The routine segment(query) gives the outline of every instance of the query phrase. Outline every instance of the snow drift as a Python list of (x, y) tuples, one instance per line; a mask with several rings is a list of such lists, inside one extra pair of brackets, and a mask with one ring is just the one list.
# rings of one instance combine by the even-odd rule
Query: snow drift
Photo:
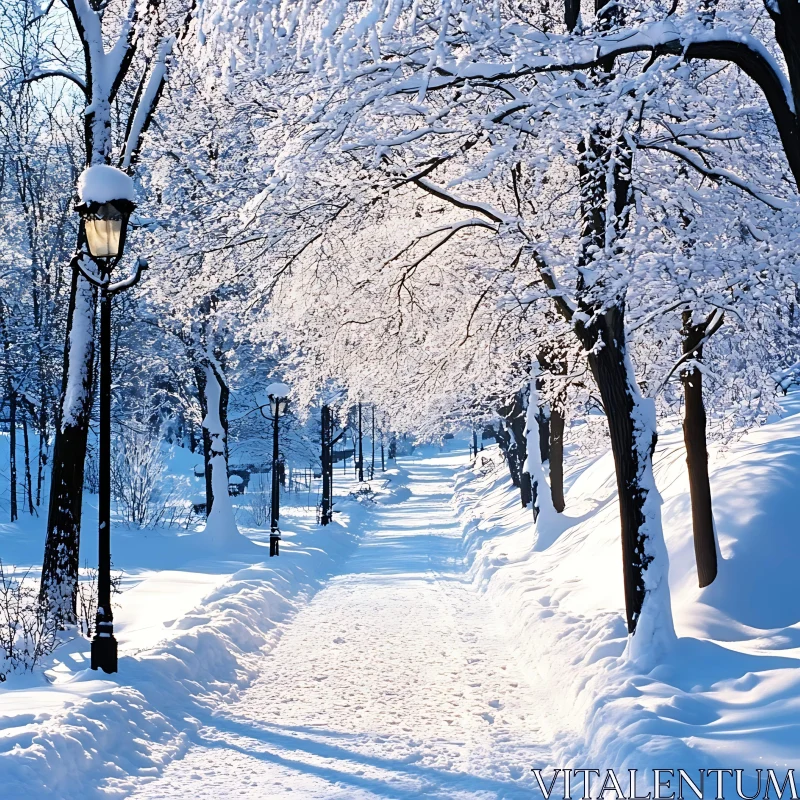
[(782, 766), (800, 756), (800, 598), (794, 589), (796, 566), (800, 561), (800, 495), (800, 403), (795, 396), (786, 416), (750, 433), (730, 448), (711, 447), (710, 465), (715, 514), (722, 558), (718, 579), (704, 590), (697, 587), (684, 448), (678, 431), (662, 437), (655, 459), (655, 478), (663, 499), (663, 523), (670, 561), (669, 581), (678, 640), (656, 666), (627, 656), (615, 480), (610, 452), (576, 467), (568, 480), (567, 509), (548, 549), (534, 553), (534, 528), (529, 512), (523, 511), (494, 447), (481, 454), (474, 469), (460, 476), (455, 501), (461, 519), (474, 583), (505, 611), (519, 645), (520, 657), (549, 689), (561, 764), (544, 766), (597, 765), (619, 769), (745, 767), (744, 790), (755, 793), (755, 769)]

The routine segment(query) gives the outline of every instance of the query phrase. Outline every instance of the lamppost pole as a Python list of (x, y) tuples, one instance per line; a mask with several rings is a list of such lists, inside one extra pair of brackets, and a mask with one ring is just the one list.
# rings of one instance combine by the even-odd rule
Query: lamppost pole
[(270, 557), (279, 556), (279, 544), (280, 540), (279, 517), (280, 484), (279, 475), (279, 417), (286, 413), (288, 399), (289, 387), (282, 383), (273, 383), (267, 389), (271, 412), (272, 412), (273, 434), (272, 477), (270, 543)]
[(279, 500), (280, 484), (278, 474), (279, 450), (279, 418), (277, 413), (273, 413), (273, 445), (272, 468), (271, 524), (270, 535), (270, 556), (279, 556), (279, 537), (278, 533), (279, 513)]
[(359, 450), (357, 466), (358, 480), (362, 483), (364, 482), (363, 461), (363, 449), (362, 426), (362, 405), (360, 401), (358, 404), (358, 450)]
[(91, 665), (94, 670), (101, 668), (107, 673), (115, 673), (117, 669), (117, 644), (113, 631), (113, 613), (111, 605), (111, 579), (110, 526), (111, 483), (110, 478), (111, 456), (111, 296), (108, 286), (110, 268), (104, 271), (104, 281), (100, 288), (100, 340), (99, 425), (99, 497), (98, 520), (99, 524), (98, 555), (98, 600), (95, 631), (91, 649)]
[[(111, 563), (110, 540), (111, 514), (111, 305), (113, 295), (136, 284), (148, 263), (138, 258), (134, 274), (115, 284), (111, 284), (112, 269), (122, 257), (129, 217), (134, 208), (132, 181), (126, 174), (109, 165), (95, 165), (84, 171), (77, 182), (81, 203), (76, 207), (83, 220), (82, 228), (85, 250), (81, 249), (73, 260), (73, 267), (99, 290), (100, 304), (99, 429), (98, 590), (95, 630), (91, 645), (91, 668), (114, 674), (118, 669), (117, 642), (114, 636), (111, 597)], [(90, 260), (94, 266), (90, 270), (84, 262)]]

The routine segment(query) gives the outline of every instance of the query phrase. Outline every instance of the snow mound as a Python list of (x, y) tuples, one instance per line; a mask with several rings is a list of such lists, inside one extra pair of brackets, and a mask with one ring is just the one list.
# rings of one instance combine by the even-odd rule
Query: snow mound
[[(302, 607), (353, 550), (365, 518), (360, 504), (339, 500), (340, 520), (320, 530), (311, 520), (295, 517), (288, 526), (280, 558), (242, 568), (210, 592), (194, 609), (169, 622), (169, 636), (158, 645), (137, 653), (125, 648), (125, 626), (120, 640), (121, 654), (118, 675), (105, 677), (87, 668), (88, 641), (78, 639), (56, 651), (45, 682), (40, 673), (0, 691), (0, 777), (4, 797), (71, 800), (125, 796), (144, 778), (156, 777), (171, 760), (183, 754), (210, 713), (221, 704), (234, 698), (258, 676), (259, 655), (277, 641), (284, 621)], [(198, 563), (195, 569), (212, 571), (226, 568), (226, 561)], [(147, 625), (147, 619), (129, 620), (131, 629)], [(194, 536), (183, 537), (188, 549), (195, 549)], [(122, 593), (123, 613), (126, 596), (133, 600), (134, 592)], [(228, 564), (240, 557), (227, 553)], [(142, 607), (140, 614), (156, 613)]]
[(722, 560), (717, 581), (704, 589), (697, 588), (685, 454), (679, 429), (662, 437), (655, 457), (655, 480), (663, 496), (663, 524), (670, 562), (669, 582), (678, 640), (654, 665), (627, 658), (616, 489), (611, 453), (575, 466), (567, 480), (567, 508), (545, 551), (533, 551), (536, 533), (529, 512), (523, 510), (494, 447), (481, 454), (480, 464), (458, 478), (455, 497), (473, 582), (503, 609), (519, 645), (518, 655), (548, 687), (552, 705), (547, 717), (558, 720), (558, 765), (582, 767), (589, 763), (617, 769), (681, 768), (694, 771), (724, 762), (745, 769), (744, 791), (755, 794), (757, 768), (779, 767), (800, 755), (800, 604), (793, 577), (800, 552), (797, 520), (800, 513), (800, 402), (790, 398), (788, 415), (750, 433), (730, 448), (710, 447), (710, 474)]

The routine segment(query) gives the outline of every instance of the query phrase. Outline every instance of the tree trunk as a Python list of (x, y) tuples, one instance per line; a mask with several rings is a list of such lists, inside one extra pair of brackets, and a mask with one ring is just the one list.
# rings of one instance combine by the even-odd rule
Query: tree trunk
[(556, 512), (561, 513), (565, 510), (564, 485), (564, 442), (565, 418), (557, 403), (550, 412), (550, 425), (549, 472), (552, 503)]
[(372, 480), (374, 476), (375, 464), (375, 409), (373, 404), (372, 409), (372, 423), (371, 446), (371, 455), (370, 476), (370, 480)]
[[(708, 467), (706, 428), (706, 416), (702, 388), (702, 373), (694, 363), (682, 370), (680, 375), (685, 394), (685, 413), (683, 425), (692, 514), (694, 545), (699, 585), (702, 588), (711, 584), (717, 575), (717, 550)], [(683, 342), (683, 354), (691, 354), (694, 362), (701, 361), (703, 356), (703, 342), (708, 326), (708, 321), (694, 325), (691, 321), (691, 311), (684, 313)]]
[(33, 495), (32, 478), (30, 464), (30, 453), (27, 414), (23, 407), (22, 421), (24, 448), (24, 458), (25, 482), (29, 514), (33, 516), (35, 512), (34, 508)]
[(534, 548), (538, 550), (546, 549), (554, 541), (558, 531), (554, 524), (554, 515), (548, 492), (544, 463), (541, 457), (541, 416), (542, 410), (539, 404), (539, 389), (542, 383), (538, 376), (540, 365), (536, 361), (532, 366), (532, 373), (527, 388), (527, 405), (524, 417), (524, 436), (527, 442), (525, 462), (523, 466), (524, 474), (528, 474), (531, 487), (531, 507), (534, 521), (537, 525)]
[(550, 411), (546, 406), (542, 406), (537, 416), (539, 439), (538, 446), (539, 444), (540, 457), (543, 464), (549, 463), (550, 458), (551, 436), (551, 416)]
[(321, 462), (322, 492), (320, 521), (323, 526), (329, 524), (331, 513), (331, 501), (332, 459), (330, 409), (328, 405), (323, 405), (321, 412)]
[(10, 493), (10, 521), (14, 522), (18, 520), (17, 487), (17, 466), (16, 451), (17, 447), (16, 434), (17, 422), (16, 418), (17, 414), (17, 394), (9, 377), (8, 384), (9, 416), (9, 443)]
[[(657, 438), (654, 403), (641, 397), (627, 350), (624, 295), (601, 307), (594, 296), (595, 286), (586, 286), (586, 272), (580, 270), (577, 288), (580, 319), (573, 319), (574, 329), (586, 352), (589, 365), (600, 392), (607, 419), (615, 465), (621, 526), (624, 591), (630, 655), (635, 658), (657, 659), (675, 640), (668, 585), (668, 557), (661, 527), (660, 497), (652, 473), (652, 458)], [(610, 131), (595, 126), (583, 139), (579, 147), (579, 170), (582, 220), (580, 267), (591, 267), (595, 255), (616, 247), (616, 239), (627, 229), (631, 201), (632, 153), (623, 138), (614, 139)], [(620, 6), (604, 6), (600, 27), (610, 27), (619, 22)], [(612, 73), (614, 66), (612, 57), (600, 66), (605, 73)]]
[(532, 505), (534, 489), (530, 477), (525, 468), (527, 457), (526, 412), (525, 414), (527, 389), (521, 389), (515, 393), (510, 403), (500, 408), (502, 434), (500, 444), (506, 457), (513, 485), (519, 488), (522, 507), (527, 508)]
[(668, 560), (660, 522), (660, 499), (652, 474), (652, 457), (656, 443), (655, 416), (652, 402), (641, 397), (627, 356), (624, 320), (624, 305), (620, 303), (595, 316), (595, 321), (588, 327), (576, 324), (582, 339), (602, 344), (587, 350), (588, 361), (599, 390), (607, 418), (614, 460), (620, 512), (624, 589), (628, 632), (633, 634), (637, 629), (646, 597), (661, 608), (651, 608), (650, 627), (643, 639), (652, 641), (658, 634), (674, 640), (667, 580)]
[(514, 453), (512, 436), (506, 424), (505, 420), (501, 419), (497, 427), (497, 439), (499, 447), (505, 458), (513, 486), (517, 488), (521, 488), (521, 477), (518, 468), (518, 464)]
[(77, 621), (76, 609), (79, 561), (79, 549), (85, 460), (92, 393), (94, 362), (94, 330), (96, 311), (96, 289), (73, 268), (69, 306), (62, 387), (52, 458), (52, 468), (48, 522), (40, 590), (42, 598), (61, 625), (73, 624)]
[(44, 479), (44, 473), (47, 462), (47, 452), (46, 448), (48, 433), (47, 399), (48, 395), (44, 384), (40, 396), (40, 409), (39, 409), (37, 430), (39, 439), (38, 444), (37, 466), (36, 507), (40, 506), (42, 490)]
[(237, 541), (241, 537), (235, 519), (228, 489), (229, 482), (228, 465), (228, 407), (230, 392), (224, 376), (217, 360), (209, 356), (202, 366), (204, 373), (204, 398), (201, 402), (207, 410), (202, 422), (204, 436), (209, 440), (207, 481), (210, 485), (213, 504), (208, 512), (206, 526), (204, 531), (215, 545), (223, 546)]
[[(212, 468), (211, 464), (212, 452), (212, 445), (211, 436), (207, 428), (201, 422), (201, 433), (203, 446), (205, 489), (206, 498), (205, 509), (205, 515), (207, 519), (214, 503), (214, 489), (212, 479)], [(196, 383), (203, 421), (207, 416), (209, 411), (206, 392), (207, 386), (207, 373), (203, 365), (197, 364), (194, 369)]]

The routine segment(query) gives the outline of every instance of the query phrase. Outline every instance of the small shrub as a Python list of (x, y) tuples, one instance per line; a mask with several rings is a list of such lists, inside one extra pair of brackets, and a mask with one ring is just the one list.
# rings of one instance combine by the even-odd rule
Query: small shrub
[(262, 528), (270, 527), (271, 519), (271, 474), (257, 473), (251, 478), (248, 491), (249, 502), (247, 507), (255, 527)]
[(13, 570), (7, 573), (0, 560), (0, 654), (4, 660), (0, 667), (0, 681), (5, 681), (10, 672), (33, 671), (43, 658), (53, 651), (57, 642), (57, 626), (53, 617), (40, 599), (38, 589), (34, 581), (30, 580), (28, 571), (20, 574)]
[[(78, 624), (80, 632), (88, 638), (92, 637), (96, 621), (97, 605), (97, 581), (98, 569), (85, 567), (86, 578), (79, 582), (78, 593)], [(111, 587), (112, 597), (121, 593), (122, 572), (112, 573), (111, 578)]]

